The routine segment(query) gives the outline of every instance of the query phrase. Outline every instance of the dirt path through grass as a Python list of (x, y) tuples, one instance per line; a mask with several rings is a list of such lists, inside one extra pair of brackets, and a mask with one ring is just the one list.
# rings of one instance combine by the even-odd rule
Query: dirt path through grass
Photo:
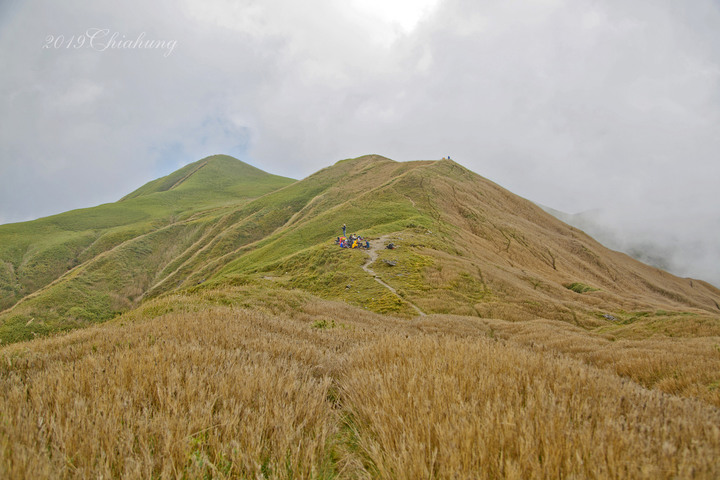
[(363, 270), (372, 275), (375, 280), (403, 301), (409, 304), (413, 309), (417, 311), (420, 316), (425, 316), (426, 314), (418, 307), (413, 303), (399, 295), (396, 290), (381, 279), (377, 275), (370, 267), (371, 264), (376, 261), (379, 254), (379, 250), (383, 249), (385, 243), (388, 239), (389, 235), (385, 235), (372, 242), (370, 247), (367, 251), (369, 258), (362, 266)]

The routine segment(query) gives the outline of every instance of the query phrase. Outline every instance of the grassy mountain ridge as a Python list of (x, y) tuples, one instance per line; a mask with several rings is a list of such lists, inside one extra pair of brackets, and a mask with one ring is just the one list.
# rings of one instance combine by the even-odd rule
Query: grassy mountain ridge
[[(371, 237), (390, 233), (402, 249), (383, 252), (375, 265), (383, 278), (428, 313), (452, 313), (527, 319), (542, 316), (577, 321), (579, 313), (591, 320), (602, 310), (612, 312), (653, 308), (695, 309), (717, 311), (718, 290), (702, 282), (684, 280), (635, 262), (621, 254), (606, 249), (581, 232), (558, 221), (529, 202), (449, 161), (411, 163), (403, 166), (379, 160), (357, 162), (354, 169), (347, 169), (343, 184), (326, 189), (287, 224), (218, 270), (202, 270), (202, 277), (242, 275), (274, 276), (294, 287), (305, 288), (318, 294), (333, 292), (329, 298), (348, 299), (357, 304), (371, 304), (376, 291), (372, 280), (359, 268), (366, 257), (361, 253), (339, 251), (328, 246), (342, 223), (348, 223), (353, 230)], [(567, 287), (573, 284), (589, 285), (593, 290), (582, 295)], [(362, 284), (360, 295), (352, 296), (353, 289), (342, 289), (353, 282)], [(399, 268), (386, 266), (383, 260), (400, 259)], [(317, 265), (327, 265), (325, 273), (318, 275)], [(266, 201), (289, 191), (285, 190), (267, 196)], [(289, 188), (301, 189), (305, 180)]]
[[(213, 169), (201, 162), (116, 204), (129, 213), (167, 200), (193, 208), (101, 229), (86, 230), (96, 220), (71, 213), (57, 225), (41, 222), (6, 230), (3, 247), (6, 275), (19, 283), (30, 270), (16, 270), (13, 261), (54, 244), (80, 262), (69, 269), (49, 253), (46, 262), (58, 274), (0, 315), (0, 478), (717, 478), (720, 473), (720, 290), (701, 281), (682, 279), (612, 251), (507, 190), (449, 160), (401, 162), (373, 155), (340, 161), (298, 182), (269, 179), (263, 196), (239, 197), (242, 186), (229, 185), (215, 197), (205, 178)], [(340, 249), (334, 242), (343, 225), (371, 239), (373, 250)], [(6, 343), (72, 329), (77, 331), (10, 345)]]
[[(81, 209), (32, 221), (0, 226), (0, 311), (5, 310), (0, 316), (0, 339), (5, 341), (26, 338), (33, 334), (110, 318), (135, 303), (167, 257), (159, 263), (147, 259), (155, 253), (164, 258), (205, 229), (223, 210), (235, 208), (256, 197), (295, 181), (290, 179), (268, 174), (227, 156), (217, 156), (204, 159), (183, 169), (183, 181), (174, 188), (165, 190), (159, 189), (157, 183), (151, 182), (119, 202)], [(197, 165), (203, 165), (202, 174)]]
[(234, 158), (226, 155), (215, 155), (192, 163), (164, 177), (151, 181), (122, 198), (120, 202), (147, 195), (175, 190), (182, 192), (186, 198), (190, 191), (200, 191), (205, 198), (222, 193), (236, 195), (241, 197), (254, 198), (267, 192), (269, 183), (274, 188), (274, 182), (291, 183), (292, 179), (270, 174)]
[[(173, 218), (143, 224), (136, 221), (92, 235), (81, 229), (93, 223), (96, 210), (89, 209), (90, 218), (74, 219), (83, 235), (59, 243), (67, 251), (65, 260), (80, 263), (70, 269), (61, 261), (43, 270), (49, 279), (38, 292), (24, 295), (19, 303), (1, 315), (3, 341), (105, 320), (138, 305), (145, 299), (204, 284), (213, 288), (224, 284), (273, 282), (277, 288), (298, 288), (326, 298), (342, 300), (377, 312), (413, 316), (418, 308), (425, 313), (443, 313), (522, 320), (540, 318), (559, 319), (594, 329), (633, 311), (719, 312), (720, 291), (703, 282), (680, 279), (605, 248), (582, 232), (555, 219), (540, 208), (450, 160), (398, 162), (376, 155), (343, 160), (296, 183), (267, 174), (226, 156), (209, 157), (140, 188), (113, 206), (135, 214), (170, 197), (177, 210), (191, 202), (193, 210), (175, 211)], [(383, 236), (401, 248), (382, 251), (370, 268), (394, 293), (362, 269), (368, 258), (364, 251), (338, 249), (332, 242), (345, 222), (352, 231), (373, 239)], [(14, 264), (6, 261), (5, 276), (11, 286)], [(266, 193), (255, 198), (238, 198), (241, 192)], [(72, 251), (75, 240), (84, 251)], [(205, 204), (196, 200), (206, 195)]]

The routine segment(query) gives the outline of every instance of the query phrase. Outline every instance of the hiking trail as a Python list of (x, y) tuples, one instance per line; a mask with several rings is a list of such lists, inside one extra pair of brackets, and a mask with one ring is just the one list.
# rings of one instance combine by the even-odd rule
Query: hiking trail
[(427, 315), (416, 305), (407, 299), (400, 296), (394, 288), (379, 278), (375, 272), (370, 267), (371, 264), (376, 261), (379, 254), (379, 250), (384, 249), (384, 245), (390, 235), (385, 235), (371, 242), (370, 249), (365, 250), (369, 257), (367, 261), (362, 265), (362, 269), (372, 276), (376, 281), (389, 290), (396, 296), (416, 310), (421, 317)]

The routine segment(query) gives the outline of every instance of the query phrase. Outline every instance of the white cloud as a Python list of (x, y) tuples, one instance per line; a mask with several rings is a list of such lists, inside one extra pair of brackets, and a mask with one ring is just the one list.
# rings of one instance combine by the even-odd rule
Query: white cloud
[(435, 0), (352, 0), (348, 3), (354, 10), (354, 14), (370, 17), (366, 20), (367, 27), (374, 23), (376, 34), (381, 37), (382, 44), (391, 44), (398, 36), (411, 33), (423, 19), (430, 15), (439, 2)]

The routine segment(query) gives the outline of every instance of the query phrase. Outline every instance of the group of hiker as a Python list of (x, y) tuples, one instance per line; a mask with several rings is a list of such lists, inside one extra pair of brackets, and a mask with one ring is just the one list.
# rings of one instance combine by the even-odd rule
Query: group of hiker
[(365, 239), (361, 236), (352, 233), (349, 237), (346, 237), (346, 226), (344, 223), (342, 227), (343, 235), (336, 238), (336, 243), (341, 248), (362, 248), (369, 249), (370, 247), (369, 240)]
[[(341, 248), (352, 248), (350, 249), (359, 248), (370, 249), (370, 244), (368, 240), (359, 235), (353, 234), (346, 238), (346, 226), (347, 225), (343, 224), (342, 229), (343, 235), (337, 237), (335, 243)], [(396, 247), (394, 243), (388, 243), (385, 248), (388, 249), (395, 249)]]

